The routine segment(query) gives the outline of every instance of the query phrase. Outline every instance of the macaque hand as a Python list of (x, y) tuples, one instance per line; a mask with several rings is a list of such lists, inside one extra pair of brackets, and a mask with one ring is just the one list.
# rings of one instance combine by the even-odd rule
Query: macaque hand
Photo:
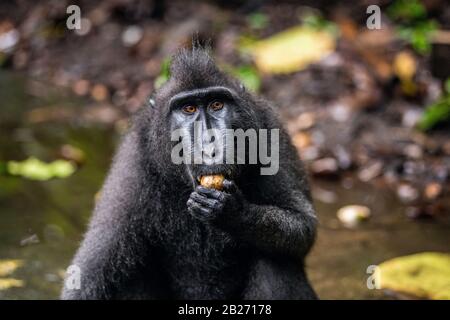
[(234, 182), (225, 179), (223, 182), (223, 188), (221, 191), (199, 185), (196, 188), (191, 194), (187, 202), (187, 205), (189, 213), (201, 221), (214, 221), (221, 217), (226, 218), (226, 213), (235, 213), (242, 209), (244, 201), (242, 194), (236, 186)]

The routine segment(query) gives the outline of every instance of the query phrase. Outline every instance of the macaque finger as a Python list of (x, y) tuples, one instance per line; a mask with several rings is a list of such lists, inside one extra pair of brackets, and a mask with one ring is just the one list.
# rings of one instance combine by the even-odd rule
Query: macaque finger
[(228, 193), (232, 193), (236, 192), (237, 188), (236, 184), (233, 181), (225, 179), (223, 182), (223, 190)]

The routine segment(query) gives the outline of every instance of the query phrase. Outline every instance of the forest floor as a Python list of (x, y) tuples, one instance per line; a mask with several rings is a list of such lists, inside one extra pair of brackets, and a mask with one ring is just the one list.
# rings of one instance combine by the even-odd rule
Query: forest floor
[[(439, 55), (439, 47), (433, 45), (431, 55), (418, 54), (406, 43), (396, 38), (393, 24), (388, 21), (381, 30), (368, 30), (365, 25), (366, 11), (364, 6), (343, 1), (332, 7), (327, 7), (320, 1), (315, 1), (321, 12), (340, 31), (332, 54), (298, 71), (287, 74), (257, 73), (257, 90), (277, 107), (295, 144), (313, 176), (328, 179), (335, 179), (345, 186), (347, 175), (355, 176), (363, 182), (380, 186), (394, 193), (405, 205), (405, 214), (412, 218), (449, 218), (450, 133), (447, 123), (427, 132), (416, 128), (426, 107), (443, 95), (443, 83), (448, 75), (448, 56)], [(78, 1), (82, 15), (82, 29), (75, 31), (66, 29), (68, 1), (28, 2), (16, 7), (14, 1), (0, 4), (0, 34), (11, 34), (13, 45), (0, 52), (0, 67), (25, 73), (30, 80), (30, 93), (34, 95), (64, 87), (87, 99), (88, 105), (77, 114), (66, 114), (44, 106), (30, 113), (30, 122), (54, 121), (66, 117), (79, 117), (84, 121), (100, 122), (121, 127), (126, 118), (144, 104), (155, 89), (155, 81), (161, 74), (161, 66), (178, 48), (191, 44), (193, 35), (201, 42), (208, 42), (218, 62), (223, 65), (254, 67), (251, 57), (240, 52), (239, 48), (244, 38), (263, 39), (300, 23), (299, 15), (305, 8), (291, 3), (253, 2), (245, 6), (215, 4), (211, 2), (175, 1), (166, 2), (140, 1), (113, 0), (109, 1)], [(443, 11), (437, 7), (429, 7), (439, 21), (450, 21), (450, 10), (442, 0)], [(33, 84), (33, 78), (48, 83), (48, 88)], [(318, 196), (331, 201), (329, 193), (319, 191)], [(407, 70), (402, 72), (402, 60)]]

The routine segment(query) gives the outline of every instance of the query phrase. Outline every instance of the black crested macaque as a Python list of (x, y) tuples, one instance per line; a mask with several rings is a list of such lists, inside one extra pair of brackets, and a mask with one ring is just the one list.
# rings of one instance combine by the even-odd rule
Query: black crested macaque
[[(316, 295), (310, 285), (304, 270), (304, 260), (315, 239), (316, 219), (306, 176), (296, 151), (268, 103), (248, 93), (242, 85), (219, 70), (207, 52), (200, 48), (182, 50), (172, 59), (170, 79), (156, 92), (153, 102), (135, 115), (132, 128), (124, 138), (113, 163), (83, 242), (72, 263), (81, 270), (81, 288), (63, 288), (62, 299), (315, 299)], [(171, 133), (177, 129), (185, 129), (194, 138), (194, 121), (204, 128), (229, 129), (279, 129), (279, 167), (276, 174), (261, 174), (262, 163), (244, 164), (177, 164), (172, 161), (171, 153), (177, 141), (172, 141)], [(197, 179), (206, 175), (222, 175), (225, 179), (221, 190), (203, 187)]]

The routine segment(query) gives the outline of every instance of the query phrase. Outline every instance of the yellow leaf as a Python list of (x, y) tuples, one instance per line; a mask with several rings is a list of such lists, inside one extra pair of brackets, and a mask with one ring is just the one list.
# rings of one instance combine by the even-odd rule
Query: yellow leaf
[(417, 86), (414, 81), (414, 77), (416, 73), (417, 69), (417, 64), (415, 59), (413, 55), (409, 52), (403, 51), (396, 55), (393, 63), (394, 71), (397, 76), (400, 80), (401, 84), (401, 88), (404, 93), (409, 96), (414, 96), (417, 91)]
[(7, 278), (1, 279), (0, 277), (0, 291), (2, 290), (6, 290), (13, 287), (22, 287), (24, 284), (25, 283), (21, 280), (11, 278)]
[(0, 260), (0, 277), (8, 276), (8, 275), (12, 274), (15, 270), (23, 265), (23, 261), (21, 260)]
[(421, 298), (450, 300), (450, 254), (429, 252), (422, 253), (396, 258), (386, 261), (379, 265), (378, 274), (380, 281), (381, 288), (400, 292)]
[(305, 68), (310, 64), (318, 61), (331, 53), (335, 50), (335, 38), (328, 32), (304, 26), (296, 26), (275, 35), (269, 38), (256, 42), (250, 46), (250, 52), (254, 59), (257, 67), (260, 71), (267, 73), (289, 73), (301, 70)]
[(416, 72), (417, 64), (416, 66), (416, 61), (413, 55), (408, 52), (404, 51), (399, 53), (395, 56), (394, 63), (394, 71), (395, 73), (400, 79), (405, 80), (412, 80)]

